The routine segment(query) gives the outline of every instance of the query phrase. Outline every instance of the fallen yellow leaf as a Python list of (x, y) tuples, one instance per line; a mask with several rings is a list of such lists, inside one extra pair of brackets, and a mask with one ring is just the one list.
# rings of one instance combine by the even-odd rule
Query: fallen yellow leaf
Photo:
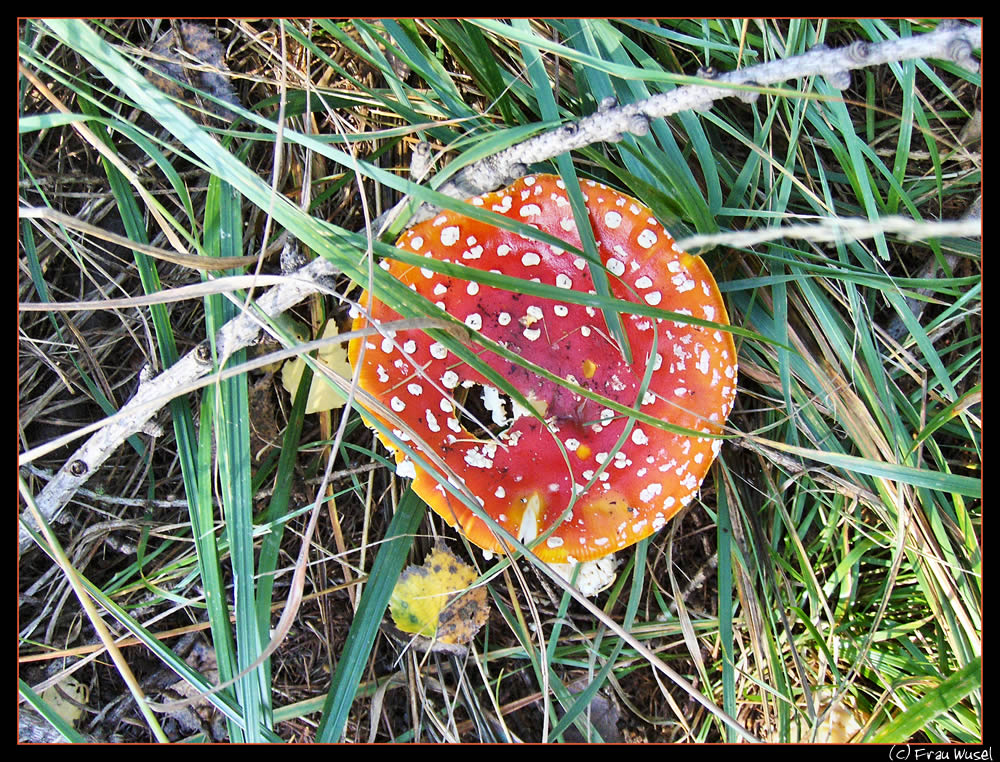
[(410, 566), (402, 575), (394, 588), (389, 605), (392, 618), (399, 630), (447, 644), (468, 644), (487, 620), (489, 613), (485, 586), (470, 587), (477, 577), (476, 571), (443, 548), (436, 548), (430, 552), (422, 566)]
[[(307, 414), (342, 408), (346, 402), (345, 396), (327, 380), (318, 373), (314, 373), (310, 388), (305, 411)], [(319, 352), (318, 361), (342, 377), (351, 378), (352, 370), (348, 360), (346, 347), (339, 343), (332, 343)], [(295, 394), (305, 367), (305, 362), (300, 356), (286, 362), (282, 370), (282, 385), (291, 395)], [(338, 334), (338, 328), (334, 320), (327, 323), (322, 338), (332, 338)]]

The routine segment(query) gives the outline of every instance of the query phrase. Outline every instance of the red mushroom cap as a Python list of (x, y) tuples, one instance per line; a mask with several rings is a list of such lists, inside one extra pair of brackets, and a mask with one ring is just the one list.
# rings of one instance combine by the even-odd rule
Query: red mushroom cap
[[(356, 367), (365, 340), (359, 384), (399, 416), (390, 429), (402, 421), (459, 475), (486, 513), (525, 543), (559, 524), (534, 550), (542, 560), (559, 563), (592, 560), (631, 545), (659, 528), (694, 497), (722, 442), (717, 438), (668, 432), (625, 415), (541, 377), (493, 352), (480, 350), (480, 358), (530, 400), (546, 421), (515, 411), (512, 422), (492, 440), (473, 436), (457, 417), (454, 393), (459, 386), (490, 385), (483, 376), (422, 332), (414, 329), (380, 340), (378, 336), (351, 342), (348, 355)], [(510, 292), (388, 259), (389, 272), (452, 316), (516, 354), (585, 389), (679, 427), (707, 434), (719, 434), (736, 399), (737, 361), (732, 335), (723, 329), (637, 315), (621, 314), (634, 361), (628, 364), (608, 334), (602, 313), (594, 308)], [(645, 205), (598, 182), (580, 184), (613, 296), (728, 326), (728, 316), (715, 281), (702, 260), (677, 249), (672, 238)], [(592, 294), (593, 284), (586, 260), (564, 250), (448, 211), (405, 232), (395, 246), (425, 256)], [(505, 189), (471, 199), (469, 203), (530, 224), (582, 249), (563, 180), (552, 175), (527, 176)], [(476, 545), (494, 552), (503, 548), (486, 523), (441, 485), (448, 476), (427, 471), (396, 452), (403, 473), (414, 476), (415, 492)], [(392, 309), (376, 301), (370, 315), (376, 323), (399, 319)], [(501, 408), (493, 403), (498, 424), (510, 422)], [(640, 400), (639, 391), (650, 364), (650, 382)], [(365, 317), (356, 317), (355, 329), (368, 325)]]

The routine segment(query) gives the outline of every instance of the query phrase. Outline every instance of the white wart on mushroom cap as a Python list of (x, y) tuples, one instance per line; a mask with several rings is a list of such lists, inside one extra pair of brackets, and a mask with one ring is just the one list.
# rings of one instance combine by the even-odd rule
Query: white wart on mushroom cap
[[(694, 497), (722, 442), (717, 438), (670, 433), (638, 421), (632, 425), (621, 447), (615, 448), (630, 419), (483, 349), (479, 357), (513, 384), (544, 416), (519, 415), (494, 440), (477, 438), (459, 421), (454, 393), (460, 386), (489, 385), (479, 373), (420, 331), (400, 331), (390, 339), (367, 337), (359, 384), (386, 405), (459, 474), (487, 513), (514, 535), (528, 542), (558, 523), (551, 535), (534, 549), (543, 560), (560, 563), (594, 560), (628, 546), (657, 530)], [(736, 352), (731, 334), (723, 329), (623, 313), (622, 318), (634, 361), (628, 364), (608, 336), (602, 313), (594, 308), (505, 291), (388, 259), (389, 272), (452, 316), (516, 354), (588, 390), (672, 424), (704, 434), (719, 434), (734, 404), (737, 380)], [(725, 325), (729, 320), (714, 278), (700, 258), (683, 253), (645, 205), (598, 182), (580, 184), (613, 296)], [(594, 290), (586, 261), (570, 252), (448, 212), (406, 231), (396, 244), (400, 249), (436, 259), (588, 293)], [(471, 199), (469, 203), (530, 224), (582, 249), (563, 181), (553, 175), (525, 176), (506, 189)], [(397, 452), (400, 473), (415, 477), (414, 489), (432, 508), (477, 545), (491, 551), (503, 550), (487, 524), (439, 485), (447, 476), (428, 473)], [(376, 302), (371, 318), (379, 323), (399, 318), (388, 306)], [(362, 339), (350, 345), (351, 364), (358, 363)], [(640, 398), (642, 379), (652, 365), (649, 386)], [(365, 317), (357, 317), (354, 328), (367, 326)]]

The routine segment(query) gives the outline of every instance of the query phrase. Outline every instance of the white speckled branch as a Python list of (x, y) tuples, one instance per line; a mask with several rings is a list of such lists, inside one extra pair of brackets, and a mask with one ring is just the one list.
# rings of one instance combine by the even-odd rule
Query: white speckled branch
[[(48, 522), (54, 519), (75, 493), (125, 440), (143, 429), (154, 415), (175, 396), (174, 392), (207, 375), (214, 369), (208, 342), (203, 342), (174, 365), (154, 378), (142, 380), (136, 393), (116, 415), (95, 424), (96, 432), (74, 453), (37, 496), (36, 502), (40, 512)], [(220, 365), (235, 352), (251, 344), (259, 334), (263, 322), (260, 313), (275, 317), (319, 290), (322, 278), (335, 274), (332, 265), (326, 260), (318, 258), (266, 292), (255, 302), (257, 314), (243, 312), (220, 329), (215, 338)], [(32, 540), (23, 527), (19, 535), (19, 547), (22, 552)], [(22, 517), (32, 528), (37, 528), (29, 513)], [(22, 453), (21, 462), (30, 461), (33, 453)]]
[[(807, 76), (824, 76), (837, 88), (844, 89), (850, 85), (849, 71), (896, 61), (927, 58), (952, 61), (970, 71), (978, 71), (978, 63), (971, 53), (981, 47), (981, 28), (955, 21), (944, 21), (932, 33), (876, 43), (857, 41), (845, 47), (833, 49), (820, 45), (807, 53), (713, 76), (710, 83), (683, 86), (638, 102), (615, 107), (606, 103), (594, 114), (532, 138), (465, 167), (438, 191), (459, 198), (475, 196), (507, 184), (525, 173), (525, 167), (598, 142), (617, 141), (625, 134), (645, 135), (649, 121), (689, 110), (705, 110), (719, 98), (736, 97), (746, 100), (755, 98), (760, 88)], [(433, 214), (433, 210), (421, 211), (414, 223)]]

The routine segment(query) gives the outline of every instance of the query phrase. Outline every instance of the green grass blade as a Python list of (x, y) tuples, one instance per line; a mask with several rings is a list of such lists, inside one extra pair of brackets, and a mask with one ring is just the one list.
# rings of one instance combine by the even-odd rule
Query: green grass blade
[[(258, 625), (262, 633), (271, 633), (271, 610), (274, 573), (278, 562), (284, 530), (284, 523), (281, 519), (287, 515), (291, 491), (295, 476), (294, 471), (299, 453), (299, 444), (305, 417), (305, 410), (313, 375), (311, 367), (305, 364), (283, 437), (277, 466), (273, 479), (274, 489), (267, 508), (261, 518), (261, 523), (272, 523), (273, 528), (262, 541), (257, 564), (258, 585), (256, 597)], [(263, 666), (264, 670), (270, 671), (269, 660)]]
[[(606, 683), (608, 676), (618, 664), (618, 659), (626, 644), (623, 640), (617, 639), (598, 670), (585, 689), (577, 694), (571, 705), (567, 707), (564, 716), (552, 729), (552, 737), (557, 738), (586, 710), (597, 693)], [(649, 543), (648, 537), (635, 546), (634, 556), (631, 560), (632, 576), (625, 612), (622, 621), (623, 629), (630, 630), (635, 622), (635, 618), (645, 590), (645, 572)]]
[(959, 702), (971, 693), (980, 689), (982, 665), (981, 658), (977, 657), (962, 668), (951, 674), (917, 701), (882, 727), (867, 740), (872, 743), (905, 743), (911, 739), (913, 735), (927, 728), (941, 714), (950, 710)]
[[(253, 497), (251, 485), (250, 421), (247, 374), (220, 381), (216, 397), (217, 408), (214, 418), (218, 460), (218, 480), (229, 542), (233, 575), (233, 596), (236, 621), (236, 652), (238, 669), (241, 673), (256, 661), (268, 639), (267, 631), (261, 631), (257, 617), (255, 578), (255, 551), (253, 537)], [(214, 177), (210, 183), (206, 207), (205, 236), (210, 256), (232, 256), (242, 254), (242, 217), (235, 190)], [(265, 665), (259, 666), (236, 681), (236, 692), (245, 714), (248, 735), (244, 740), (254, 742), (261, 740), (258, 730), (262, 726), (270, 727), (271, 690)], [(237, 314), (239, 308), (218, 294), (206, 299), (207, 334), (213, 339), (219, 328)], [(245, 350), (239, 350), (230, 359), (230, 363), (237, 364), (245, 359)]]
[(82, 736), (78, 731), (57, 712), (23, 680), (19, 678), (18, 682), (19, 694), (25, 699), (26, 703), (36, 710), (62, 736), (65, 741), (72, 743), (87, 743), (87, 739)]
[[(566, 182), (569, 199), (593, 283), (598, 294), (605, 297), (610, 296), (610, 287), (605, 269), (599, 264), (600, 257), (583, 198), (571, 159), (566, 153), (556, 158), (560, 173)], [(522, 42), (527, 72), (539, 101), (539, 105), (544, 119), (553, 123), (559, 119), (558, 107), (536, 47)], [(620, 314), (611, 310), (605, 310), (604, 315), (609, 334), (621, 349), (625, 361), (631, 364), (631, 352)], [(514, 20), (514, 27), (523, 30), (529, 29), (528, 21)]]
[(413, 537), (424, 517), (425, 505), (409, 488), (401, 498), (372, 567), (326, 698), (316, 736), (317, 742), (337, 742), (342, 740), (348, 716), (394, 586), (404, 567)]
[[(730, 517), (729, 490), (731, 475), (723, 462), (719, 462), (715, 472), (722, 475), (723, 479), (717, 479), (717, 487), (718, 598), (719, 638), (722, 655), (722, 709), (731, 716), (737, 716), (735, 688), (734, 623), (732, 532), (732, 522)], [(738, 740), (733, 729), (726, 726), (726, 740), (732, 743)]]
[(877, 462), (861, 457), (788, 445), (770, 440), (767, 445), (778, 450), (840, 468), (848, 472), (853, 472), (948, 493), (979, 498), (983, 492), (981, 480), (956, 474), (917, 468), (885, 462)]

